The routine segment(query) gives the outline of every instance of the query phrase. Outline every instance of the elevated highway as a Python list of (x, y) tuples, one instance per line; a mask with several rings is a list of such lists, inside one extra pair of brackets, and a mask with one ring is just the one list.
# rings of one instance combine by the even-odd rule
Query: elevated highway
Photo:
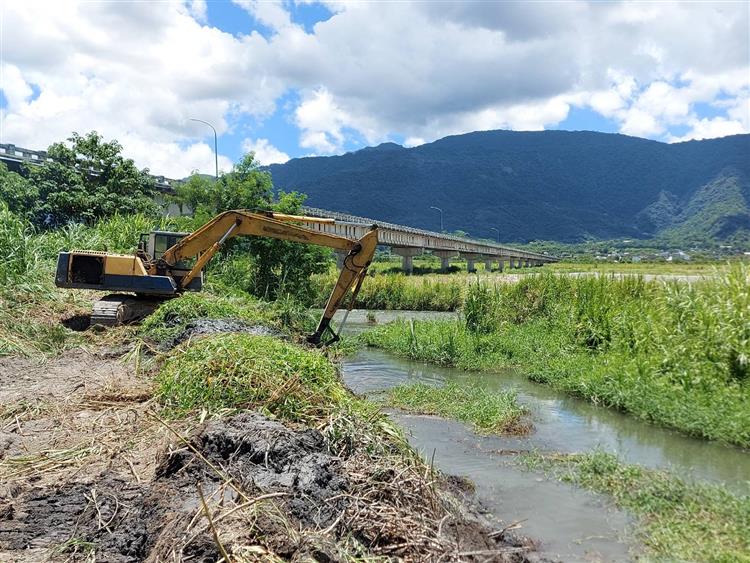
[(450, 258), (459, 257), (466, 259), (468, 271), (475, 271), (475, 264), (480, 261), (485, 263), (485, 270), (490, 271), (496, 268), (502, 272), (507, 262), (508, 268), (536, 267), (559, 261), (551, 256), (522, 250), (486, 241), (480, 241), (376, 220), (332, 211), (309, 207), (304, 207), (302, 211), (306, 215), (335, 219), (335, 224), (308, 223), (304, 225), (309, 228), (355, 238), (361, 238), (375, 223), (379, 229), (379, 244), (390, 248), (393, 253), (402, 257), (403, 270), (410, 273), (413, 269), (413, 257), (428, 251), (441, 259), (442, 270), (447, 270)]

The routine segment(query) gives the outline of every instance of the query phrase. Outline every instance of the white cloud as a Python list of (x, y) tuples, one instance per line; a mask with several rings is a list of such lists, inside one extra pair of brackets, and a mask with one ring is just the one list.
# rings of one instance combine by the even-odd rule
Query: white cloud
[(265, 138), (260, 138), (255, 140), (249, 139), (245, 139), (242, 144), (242, 147), (245, 152), (251, 152), (255, 153), (256, 160), (263, 165), (268, 165), (278, 163), (284, 163), (291, 159), (289, 155), (278, 149), (274, 146)]
[[(140, 164), (160, 173), (184, 175), (193, 167), (212, 168), (203, 158), (211, 132), (188, 117), (210, 120), (221, 134), (230, 132), (257, 139), (253, 126), (274, 112), (282, 95), (293, 90), (300, 96), (289, 117), (299, 128), (299, 146), (321, 155), (341, 152), (355, 139), (374, 144), (399, 135), (412, 145), (448, 134), (491, 128), (540, 129), (560, 124), (573, 106), (589, 108), (618, 123), (622, 132), (669, 140), (671, 127), (688, 128), (688, 135), (711, 135), (727, 131), (750, 131), (749, 3), (591, 3), (575, 1), (552, 4), (509, 2), (324, 2), (333, 15), (309, 32), (293, 22), (286, 2), (254, 0), (236, 1), (272, 33), (249, 32), (236, 37), (207, 25), (206, 0), (178, 2), (8, 2), (3, 5), (2, 89), (9, 104), (2, 113), (2, 140), (36, 148), (66, 137), (73, 131), (99, 130), (106, 138), (119, 138)], [(717, 110), (707, 116), (698, 111), (697, 104), (709, 104)]]
[(196, 20), (202, 23), (207, 23), (207, 4), (206, 0), (187, 0), (186, 4), (189, 12)]
[(695, 119), (690, 123), (691, 127), (689, 132), (682, 136), (670, 136), (669, 142), (681, 142), (691, 140), (697, 140), (721, 137), (738, 134), (747, 133), (748, 129), (740, 121), (729, 119), (722, 117), (709, 118)]
[[(213, 147), (208, 144), (202, 142), (181, 146), (177, 143), (171, 142), (162, 142), (144, 143), (139, 139), (126, 136), (120, 140), (124, 146), (124, 155), (138, 163), (148, 162), (151, 173), (165, 176), (169, 178), (181, 179), (193, 172), (211, 175), (215, 173), (216, 165)], [(220, 173), (230, 171), (233, 165), (232, 161), (227, 157), (220, 155), (218, 161)]]
[(341, 151), (344, 141), (344, 127), (351, 126), (351, 120), (347, 113), (340, 109), (329, 92), (324, 88), (320, 88), (309, 93), (295, 110), (295, 123), (301, 129), (300, 146), (311, 149), (320, 154), (329, 154)]
[(425, 139), (424, 139), (420, 137), (409, 137), (404, 141), (404, 146), (409, 147), (414, 147), (422, 145), (426, 143)]
[[(207, 126), (187, 120), (193, 116), (214, 123), (220, 135), (230, 130), (230, 120), (240, 112), (263, 117), (275, 109), (275, 100), (285, 88), (281, 82), (252, 71), (256, 62), (245, 56), (257, 39), (252, 37), (238, 38), (199, 23), (194, 16), (202, 3), (181, 4), (32, 2), (4, 4), (3, 32), (4, 36), (2, 89), (9, 103), (3, 114), (2, 141), (38, 149), (68, 137), (74, 130), (83, 133), (94, 129), (108, 139), (117, 138), (139, 165), (159, 174), (184, 176), (194, 168), (213, 172), (213, 155), (202, 155), (209, 146), (197, 141), (213, 136)], [(32, 101), (29, 90), (31, 84), (39, 88), (39, 96)], [(223, 168), (230, 168), (229, 160), (222, 155)]]

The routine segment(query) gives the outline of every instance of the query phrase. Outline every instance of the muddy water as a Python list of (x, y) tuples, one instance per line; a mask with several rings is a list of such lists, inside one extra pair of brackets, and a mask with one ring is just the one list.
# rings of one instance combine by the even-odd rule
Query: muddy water
[[(492, 514), (504, 519), (501, 525), (524, 519), (522, 533), (542, 539), (543, 553), (566, 560), (627, 560), (628, 516), (608, 505), (604, 498), (566, 485), (541, 479), (537, 474), (525, 472), (514, 466), (512, 452), (531, 450), (582, 452), (598, 448), (617, 454), (623, 461), (659, 468), (667, 468), (687, 478), (723, 482), (737, 492), (750, 493), (750, 452), (684, 436), (559, 393), (545, 386), (531, 382), (510, 370), (493, 373), (466, 372), (407, 361), (378, 350), (366, 349), (344, 362), (342, 372), (347, 385), (358, 394), (375, 395), (397, 384), (418, 382), (440, 384), (449, 381), (478, 382), (491, 389), (515, 389), (521, 402), (531, 410), (536, 432), (526, 437), (481, 437), (461, 423), (430, 417), (393, 413), (393, 417), (408, 433), (411, 443), (429, 459), (433, 456), (437, 467), (446, 472), (469, 477), (476, 485), (479, 496)], [(346, 332), (359, 332), (370, 326), (364, 312), (355, 311), (349, 318)], [(411, 312), (375, 312), (379, 324), (398, 318), (414, 318)], [(418, 318), (447, 318), (453, 314), (420, 312)]]

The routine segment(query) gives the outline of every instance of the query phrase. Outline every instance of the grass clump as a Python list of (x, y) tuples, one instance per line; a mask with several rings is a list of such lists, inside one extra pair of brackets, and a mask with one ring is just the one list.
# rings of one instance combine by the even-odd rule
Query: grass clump
[(457, 419), (472, 424), (474, 428), (484, 433), (517, 434), (529, 432), (531, 425), (523, 419), (528, 412), (526, 408), (518, 404), (515, 392), (491, 392), (477, 385), (471, 385), (448, 383), (441, 387), (437, 387), (418, 383), (398, 386), (389, 391), (389, 399), (394, 406), (413, 412), (424, 414), (433, 414)]
[(535, 380), (608, 407), (619, 409), (645, 420), (668, 426), (690, 434), (750, 447), (750, 268), (738, 264), (723, 275), (690, 284), (651, 282), (638, 278), (589, 277), (575, 278), (552, 275), (529, 276), (515, 284), (470, 284), (462, 319), (421, 322), (399, 322), (377, 328), (361, 337), (366, 342), (412, 359), (467, 369), (495, 369), (514, 366)]
[(274, 338), (241, 334), (224, 334), (199, 340), (176, 352), (166, 360), (157, 377), (158, 395), (167, 408), (176, 416), (200, 409), (215, 412), (225, 409), (258, 409), (283, 419), (295, 421), (309, 421), (327, 416), (333, 408), (347, 396), (338, 378), (334, 365), (320, 352), (306, 349)]
[(585, 454), (557, 455), (528, 454), (521, 459), (528, 469), (541, 469), (560, 479), (600, 493), (611, 495), (616, 503), (639, 517), (638, 534), (649, 555), (657, 559), (675, 561), (707, 561), (719, 562), (750, 561), (750, 497), (733, 494), (721, 485), (687, 482), (669, 473), (620, 463), (615, 456), (602, 452)]

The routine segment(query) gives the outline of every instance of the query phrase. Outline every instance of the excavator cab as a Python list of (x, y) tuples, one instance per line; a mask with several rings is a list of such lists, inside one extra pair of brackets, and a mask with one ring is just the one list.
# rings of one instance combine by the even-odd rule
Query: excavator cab
[[(166, 251), (190, 233), (166, 231), (153, 231), (149, 233), (141, 233), (139, 240), (138, 249), (139, 253), (145, 253), (143, 257), (147, 261), (153, 260), (157, 261), (162, 258)], [(197, 257), (187, 259), (183, 259), (175, 263), (174, 267), (171, 269), (171, 273), (175, 280), (179, 285), (180, 280), (192, 269), (195, 264)], [(186, 289), (193, 291), (200, 291), (203, 284), (203, 271), (201, 271), (191, 282)]]

